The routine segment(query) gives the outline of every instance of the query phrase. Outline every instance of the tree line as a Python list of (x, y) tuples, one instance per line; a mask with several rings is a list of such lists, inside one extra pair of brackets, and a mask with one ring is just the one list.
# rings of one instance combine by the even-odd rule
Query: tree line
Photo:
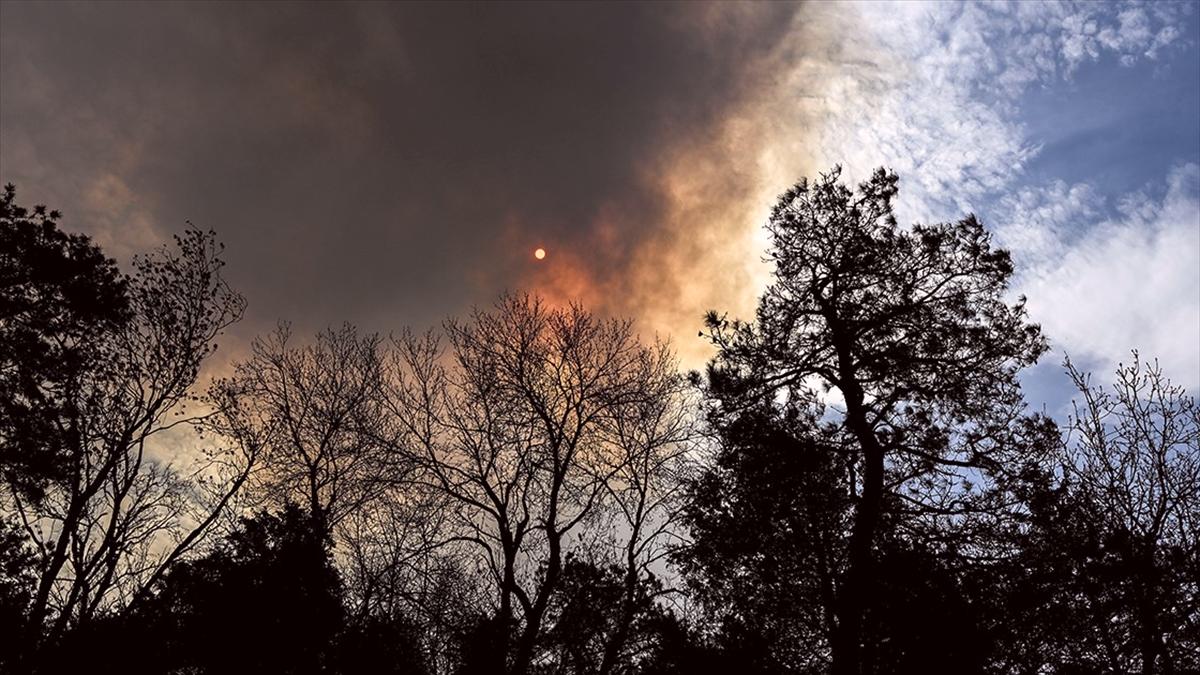
[(222, 277), (222, 248), (213, 233), (191, 229), (122, 270), (87, 237), (60, 230), (58, 212), (19, 206), (9, 184), (0, 206), (0, 672), (563, 674), (1007, 672), (1195, 672), (1200, 667), (1200, 412), (1192, 396), (1136, 354), (1103, 385), (1068, 361), (1063, 366), (1076, 391), (1074, 414), (1057, 421), (1028, 408), (1018, 374), (1048, 352), (1047, 340), (1008, 291), (1013, 263), (973, 215), (956, 222), (901, 227), (892, 214), (899, 178), (883, 169), (853, 188), (834, 170), (781, 194), (768, 222), (774, 276), (750, 321), (709, 313), (701, 331), (717, 350), (704, 372), (682, 373), (668, 343), (642, 340), (631, 323), (513, 293), (429, 332), (368, 333), (348, 324), (298, 338), (286, 323), (259, 337), (223, 377), (201, 380), (219, 338), (244, 313), (245, 301)]

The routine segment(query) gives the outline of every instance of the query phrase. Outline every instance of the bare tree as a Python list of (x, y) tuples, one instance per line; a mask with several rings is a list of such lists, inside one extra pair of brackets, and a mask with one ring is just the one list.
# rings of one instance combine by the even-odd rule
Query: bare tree
[[(408, 445), (423, 463), (421, 484), (447, 497), (448, 541), (468, 544), (497, 595), (494, 613), (502, 669), (524, 674), (537, 657), (536, 650), (552, 596), (560, 583), (566, 551), (579, 543), (582, 531), (600, 515), (602, 503), (617, 493), (630, 496), (627, 502), (636, 512), (636, 487), (617, 487), (621, 470), (630, 480), (642, 475), (628, 467), (625, 458), (644, 456), (648, 467), (661, 442), (649, 420), (655, 417), (648, 401), (670, 367), (665, 350), (647, 348), (638, 342), (629, 322), (598, 319), (577, 306), (553, 310), (530, 296), (504, 296), (493, 311), (476, 311), (468, 322), (447, 323), (448, 352), (435, 335), (402, 337), (397, 343), (394, 405), (397, 419), (405, 425)], [(623, 448), (616, 421), (639, 405), (647, 405), (640, 448)], [(641, 554), (648, 550), (649, 501), (643, 504), (633, 547)], [(635, 433), (627, 419), (623, 430), (628, 441)]]
[[(696, 436), (694, 411), (699, 408), (667, 345), (659, 344), (642, 352), (637, 378), (641, 393), (606, 417), (615, 450), (600, 468), (606, 475), (609, 510), (615, 514), (614, 543), (618, 544), (617, 561), (623, 571), (621, 600), (612, 630), (604, 638), (603, 652), (598, 669), (599, 675), (607, 675), (617, 669), (631, 641), (631, 632), (636, 615), (651, 598), (643, 598), (638, 586), (661, 573), (663, 561), (679, 542), (680, 520), (686, 483), (683, 475), (688, 466), (687, 454)], [(671, 592), (669, 588), (657, 593)]]
[(445, 530), (440, 517), (444, 504), (442, 496), (427, 490), (416, 489), (401, 479), (365, 508), (349, 514), (340, 527), (337, 556), (342, 576), (349, 613), (359, 624), (379, 618), (414, 626), (432, 673), (450, 673), (457, 662), (459, 631), (481, 612), (477, 594), (479, 587), (467, 574), (468, 566), (460, 549), (443, 546)]
[(1103, 635), (1110, 666), (1123, 670), (1139, 667), (1143, 673), (1166, 672), (1200, 665), (1200, 642), (1194, 638), (1200, 631), (1200, 410), (1184, 388), (1170, 383), (1156, 363), (1143, 363), (1135, 350), (1132, 363), (1118, 367), (1111, 390), (1095, 384), (1068, 360), (1067, 371), (1082, 396), (1070, 421), (1068, 480), (1074, 483), (1095, 522), (1088, 524), (1100, 531), (1100, 551), (1079, 554), (1096, 560), (1088, 570), (1090, 581), (1087, 602)]
[(212, 397), (219, 401), (221, 431), (239, 439), (244, 446), (261, 448), (264, 466), (252, 477), (255, 490), (267, 502), (280, 506), (292, 500), (305, 506), (312, 517), (331, 530), (351, 513), (363, 507), (380, 493), (388, 466), (388, 447), (382, 414), (383, 378), (380, 336), (373, 334), (362, 335), (351, 325), (319, 333), (312, 345), (292, 346), (290, 327), (283, 323), (274, 332), (253, 342), (251, 358), (237, 365), (234, 376), (216, 383)]
[(44, 500), (24, 501), (19, 485), (8, 484), (7, 502), (36, 548), (39, 579), (28, 617), (32, 644), (42, 636), (55, 641), (68, 627), (83, 624), (103, 609), (128, 601), (153, 581), (165, 566), (193, 548), (243, 481), (254, 461), (251, 455), (214, 451), (191, 464), (166, 462), (158, 449), (208, 418), (192, 389), (204, 360), (216, 347), (215, 338), (242, 314), (245, 302), (222, 280), (218, 245), (212, 233), (189, 231), (175, 240), (179, 251), (166, 250), (136, 259), (128, 288), (130, 320), (91, 336), (98, 358), (74, 377), (65, 391), (67, 413), (58, 420), (67, 470), (47, 486)]

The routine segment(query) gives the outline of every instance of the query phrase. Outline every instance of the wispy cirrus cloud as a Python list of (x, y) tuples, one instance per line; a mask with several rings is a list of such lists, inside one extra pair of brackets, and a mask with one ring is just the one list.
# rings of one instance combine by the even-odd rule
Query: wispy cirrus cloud
[(901, 209), (913, 219), (937, 219), (976, 209), (1020, 181), (1026, 166), (1041, 150), (1040, 140), (1028, 134), (1021, 112), (1021, 97), (1032, 87), (1067, 86), (1079, 65), (1111, 54), (1127, 64), (1157, 59), (1166, 47), (1182, 44), (1180, 24), (1189, 8), (1169, 3), (1120, 6), (1091, 3), (867, 3), (831, 6), (823, 19), (841, 35), (854, 25), (861, 31), (860, 39), (839, 41), (824, 57), (799, 66), (811, 70), (808, 80), (830, 82), (815, 116), (822, 121), (819, 137), (819, 159), (843, 164), (860, 176), (881, 163), (893, 167), (906, 181)]

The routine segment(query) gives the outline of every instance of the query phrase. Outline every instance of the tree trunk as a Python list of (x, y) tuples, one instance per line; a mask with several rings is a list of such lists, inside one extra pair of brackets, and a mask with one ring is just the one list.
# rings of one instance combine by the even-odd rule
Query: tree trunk
[(636, 560), (631, 552), (627, 560), (627, 567), (623, 585), (623, 593), (621, 612), (614, 634), (610, 637), (605, 646), (602, 662), (597, 675), (609, 675), (615, 667), (617, 659), (629, 636), (629, 631), (635, 614), (637, 595), (637, 575)]
[(526, 675), (531, 664), (543, 620), (551, 596), (556, 589), (561, 569), (561, 536), (551, 525), (548, 529), (549, 556), (545, 576), (531, 609), (526, 615), (525, 625), (517, 645), (517, 650), (510, 674), (515, 675)]
[(1140, 649), (1142, 665), (1142, 674), (1153, 675), (1158, 672), (1158, 656), (1161, 646), (1158, 624), (1158, 615), (1156, 592), (1158, 585), (1158, 578), (1154, 554), (1154, 542), (1136, 541), (1138, 564), (1143, 576), (1140, 581), (1139, 606)]
[(503, 673), (508, 672), (508, 651), (510, 626), (512, 622), (513, 612), (512, 601), (515, 584), (514, 558), (515, 554), (510, 555), (506, 544), (505, 557), (505, 565), (503, 573), (498, 626), (493, 628), (500, 632), (497, 642), (497, 673)]
[(846, 426), (858, 442), (863, 458), (863, 484), (848, 545), (847, 568), (837, 594), (837, 621), (832, 648), (832, 672), (836, 675), (858, 675), (862, 670), (863, 622), (870, 594), (869, 587), (872, 576), (873, 545), (881, 516), (884, 466), (884, 452), (867, 417), (864, 392), (857, 378), (852, 348), (849, 341), (840, 337), (840, 324), (835, 317), (829, 317), (830, 324), (835, 330), (834, 342), (839, 364), (839, 385), (846, 402)]
[(879, 519), (883, 478), (883, 451), (873, 442), (873, 448), (864, 452), (864, 483), (848, 547), (848, 566), (837, 594), (837, 621), (832, 648), (832, 672), (838, 675), (859, 675), (862, 666), (863, 621), (869, 595), (868, 588), (872, 573), (872, 546)]

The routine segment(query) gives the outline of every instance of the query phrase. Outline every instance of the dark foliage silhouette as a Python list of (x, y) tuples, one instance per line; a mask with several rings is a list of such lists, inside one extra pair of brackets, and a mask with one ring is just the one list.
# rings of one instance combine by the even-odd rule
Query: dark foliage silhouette
[(151, 596), (127, 614), (90, 630), (81, 630), (56, 653), (64, 660), (55, 670), (62, 673), (84, 664), (79, 658), (115, 636), (130, 650), (108, 666), (112, 672), (168, 673), (182, 671), (208, 673), (251, 672), (292, 673), (325, 672), (329, 650), (342, 619), (337, 574), (328, 555), (326, 533), (315, 529), (307, 513), (294, 505), (277, 514), (264, 513), (245, 520), (215, 551), (197, 559), (180, 562), (150, 591)]
[(666, 610), (655, 602), (663, 585), (657, 579), (647, 576), (638, 579), (631, 598), (626, 597), (626, 570), (620, 565), (598, 565), (570, 555), (564, 565), (562, 585), (548, 613), (548, 627), (542, 646), (548, 654), (546, 672), (582, 675), (589, 673), (636, 673), (636, 665), (660, 648), (657, 632), (666, 615)]
[(724, 648), (736, 650), (763, 671), (818, 669), (824, 663), (833, 626), (835, 582), (846, 556), (843, 535), (848, 526), (850, 504), (845, 471), (838, 456), (822, 448), (816, 421), (796, 409), (782, 410), (761, 402), (729, 417), (716, 417), (719, 448), (711, 466), (694, 481), (685, 517), (693, 542), (675, 556), (695, 596), (708, 608), (717, 624), (715, 641)]
[(1080, 394), (1062, 451), (1062, 479), (1034, 483), (1027, 496), (1028, 520), (1014, 537), (1018, 552), (1004, 587), (1010, 590), (1000, 622), (1006, 628), (1008, 661), (1035, 668), (1057, 663), (1081, 671), (1134, 672), (1189, 672), (1200, 668), (1200, 486), (1200, 414), (1193, 398), (1169, 382), (1156, 364), (1142, 363), (1135, 351), (1132, 362), (1117, 369), (1112, 387), (1099, 386), (1068, 361), (1066, 367)]
[[(836, 634), (837, 581), (847, 564), (846, 539), (854, 516), (845, 466), (814, 417), (764, 404), (719, 417), (719, 451), (711, 467), (694, 482), (686, 520), (694, 540), (676, 556), (682, 572), (689, 577), (692, 594), (706, 606), (714, 623), (713, 644), (761, 672), (826, 672), (830, 664), (830, 646)], [(876, 556), (871, 565), (872, 595), (863, 628), (863, 670), (870, 672), (910, 672), (936, 669), (951, 661), (960, 672), (980, 671), (994, 646), (985, 638), (986, 622), (970, 608), (959, 573), (946, 562), (947, 554), (906, 535), (889, 532), (877, 537)]]
[(26, 625), (26, 615), (33, 598), (37, 578), (35, 563), (35, 554), (28, 545), (24, 535), (16, 525), (0, 521), (0, 635), (8, 636), (0, 646), (0, 673), (18, 668), (18, 659), (21, 655), (19, 637), (24, 633)]
[[(281, 511), (247, 518), (214, 550), (203, 557), (178, 563), (133, 610), (106, 619), (72, 634), (45, 664), (48, 672), (71, 672), (81, 668), (117, 673), (229, 673), (244, 672), (289, 674), (318, 673), (422, 673), (426, 670), (411, 627), (402, 618), (368, 617), (352, 618), (345, 615), (339, 575), (334, 566), (327, 534), (305, 510), (290, 504)], [(111, 645), (123, 645), (128, 649), (113, 659)]]
[[(307, 512), (292, 505), (279, 514), (265, 514), (246, 520), (218, 551), (198, 560), (182, 563), (165, 577), (155, 596), (132, 620), (143, 620), (147, 626), (175, 625), (174, 635), (151, 641), (164, 648), (167, 670), (193, 666), (205, 672), (230, 672), (237, 669), (259, 672), (298, 673), (321, 672), (330, 656), (328, 650), (342, 620), (337, 576), (327, 551), (327, 533), (317, 528)], [(213, 644), (222, 644), (222, 649), (212, 649)]]
[(420, 633), (420, 625), (403, 616), (385, 616), (369, 615), (350, 620), (342, 628), (332, 649), (332, 666), (328, 672), (344, 675), (422, 675), (433, 672), (427, 662)]
[(83, 402), (78, 401), (78, 389), (88, 370), (100, 368), (107, 357), (101, 336), (127, 321), (129, 313), (127, 286), (114, 261), (106, 257), (86, 236), (67, 234), (58, 229), (59, 213), (39, 205), (31, 211), (16, 204), (15, 187), (8, 183), (0, 200), (0, 413), (0, 468), (6, 481), (22, 499), (41, 501), (47, 481), (65, 479), (69, 463), (69, 448), (78, 444)]
[(668, 344), (641, 341), (631, 323), (518, 293), (432, 332), (385, 338), (347, 324), (302, 340), (283, 323), (203, 389), (198, 383), (218, 337), (243, 312), (244, 302), (221, 278), (221, 248), (213, 233), (188, 230), (167, 247), (135, 258), (127, 276), (86, 237), (60, 232), (57, 212), (17, 207), (13, 186), (4, 189), (0, 242), (0, 672), (166, 674), (679, 675), (698, 673), (1179, 673), (1200, 671), (1200, 414), (1194, 398), (1136, 355), (1107, 388), (1066, 362), (1079, 398), (1062, 426), (1026, 411), (1016, 374), (1047, 350), (1039, 329), (1006, 297), (1012, 263), (975, 218), (903, 229), (891, 215), (899, 178), (881, 169), (855, 190), (841, 184), (836, 170), (784, 193), (769, 222), (775, 276), (750, 323), (709, 314), (706, 335), (719, 348), (705, 375), (682, 376)]
[(3, 416), (4, 444), (32, 461), (5, 462), (3, 477), (5, 514), (20, 525), (33, 554), (37, 579), (20, 643), (27, 654), (55, 646), (65, 634), (126, 603), (193, 547), (218, 516), (254, 462), (213, 448), (185, 467), (157, 461), (150, 454), (158, 436), (204, 423), (205, 415), (195, 411), (194, 383), (219, 334), (240, 316), (244, 303), (221, 279), (220, 247), (212, 234), (192, 230), (177, 238), (173, 247), (135, 258), (131, 275), (119, 277), (110, 261), (84, 238), (59, 234), (50, 212), (37, 208), (32, 219), (12, 203), (13, 189), (5, 193), (4, 257), (5, 305), (15, 312), (5, 317), (0, 332), (20, 353), (12, 368), (5, 366), (5, 387)]

